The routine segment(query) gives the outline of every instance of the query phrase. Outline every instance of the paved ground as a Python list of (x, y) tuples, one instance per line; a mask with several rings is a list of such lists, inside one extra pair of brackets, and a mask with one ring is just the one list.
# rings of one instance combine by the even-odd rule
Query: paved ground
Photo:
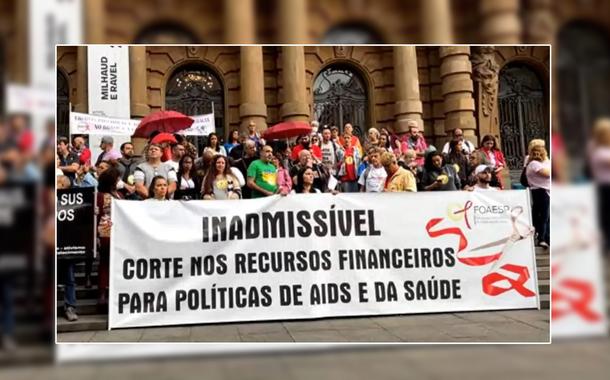
[(108, 331), (96, 331), (61, 333), (57, 336), (58, 342), (549, 342), (549, 310), (517, 310), (506, 311), (454, 313), (329, 319), (304, 321), (218, 324), (214, 325), (126, 329)]
[(481, 345), (387, 347), (383, 346), (317, 350), (308, 352), (286, 353), (279, 352), (262, 354), (198, 356), (187, 358), (148, 359), (115, 361), (92, 365), (87, 363), (29, 368), (14, 368), (0, 372), (0, 379), (20, 380), (41, 379), (96, 379), (105, 380), (138, 379), (149, 380), (172, 379), (188, 380), (192, 379), (227, 380), (268, 379), (297, 380), (305, 379), (328, 380), (433, 379), (466, 379), (471, 380), (508, 379), (512, 380), (529, 379), (543, 380), (584, 379), (607, 379), (610, 372), (610, 341), (605, 339), (531, 346)]

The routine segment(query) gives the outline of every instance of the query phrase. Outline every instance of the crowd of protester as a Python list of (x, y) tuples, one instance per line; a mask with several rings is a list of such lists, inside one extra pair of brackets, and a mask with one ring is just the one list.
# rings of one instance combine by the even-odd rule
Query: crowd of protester
[[(134, 156), (134, 145), (126, 141), (115, 151), (112, 136), (103, 136), (100, 146), (102, 153), (93, 166), (91, 162), (91, 152), (86, 146), (83, 136), (59, 137), (57, 141), (57, 188), (97, 186), (97, 213), (100, 260), (99, 280), (100, 304), (107, 303), (110, 207), (112, 198), (150, 201), (187, 200), (230, 200), (259, 198), (277, 194), (324, 193), (450, 191), (496, 191), (508, 188), (502, 175), (507, 165), (494, 137), (490, 135), (482, 136), (480, 148), (465, 138), (462, 129), (455, 129), (441, 151), (428, 144), (415, 121), (408, 120), (408, 133), (399, 136), (384, 129), (370, 128), (362, 142), (351, 124), (344, 124), (342, 134), (336, 126), (320, 126), (314, 121), (311, 134), (300, 136), (291, 144), (287, 140), (267, 141), (258, 133), (254, 122), (250, 122), (246, 133), (240, 134), (238, 130), (231, 130), (224, 144), (216, 133), (211, 133), (200, 151), (183, 136), (175, 134), (176, 143), (153, 143), (153, 135), (144, 150), (143, 156)], [(532, 191), (534, 225), (538, 234), (538, 245), (549, 247), (549, 212), (550, 164), (543, 140), (533, 140), (530, 146), (520, 181)], [(67, 273), (66, 318), (71, 321), (77, 319), (73, 287), (73, 273)], [(87, 286), (91, 286), (89, 278), (91, 265), (90, 261), (85, 264)]]

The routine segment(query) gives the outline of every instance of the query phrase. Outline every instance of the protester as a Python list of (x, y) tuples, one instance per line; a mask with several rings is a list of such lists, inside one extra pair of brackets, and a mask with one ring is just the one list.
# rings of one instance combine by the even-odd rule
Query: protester
[(291, 168), (290, 173), (293, 182), (293, 186), (296, 186), (298, 179), (297, 180), (298, 173), (302, 168), (311, 167), (314, 174), (314, 181), (313, 186), (322, 192), (326, 192), (330, 175), (328, 171), (324, 165), (315, 161), (312, 156), (309, 150), (301, 150), (299, 154), (299, 158), (296, 164)]
[(317, 188), (313, 186), (314, 178), (314, 172), (310, 167), (306, 167), (299, 170), (297, 174), (297, 179), (295, 187), (291, 192), (292, 194), (313, 193), (320, 193), (321, 191)]
[(230, 133), (227, 141), (223, 146), (227, 155), (230, 154), (230, 153), (232, 149), (240, 144), (240, 135), (238, 130), (237, 129), (233, 129)]
[(387, 173), (381, 164), (380, 157), (384, 151), (380, 148), (370, 147), (367, 154), (369, 165), (360, 176), (358, 182), (361, 192), (383, 192), (386, 178), (387, 178)]
[(280, 153), (276, 153), (273, 159), (273, 163), (277, 169), (277, 183), (280, 191), (278, 192), (282, 195), (289, 194), (292, 189), (292, 180), (288, 170), (283, 165), (282, 156)]
[(369, 148), (372, 147), (378, 147), (379, 145), (379, 138), (381, 135), (378, 129), (373, 127), (374, 128), (369, 128), (368, 133), (368, 137), (365, 142), (364, 145), (364, 150), (368, 152)]
[(361, 158), (364, 154), (363, 148), (359, 139), (357, 136), (353, 135), (353, 127), (351, 123), (346, 123), (344, 126), (343, 135), (337, 138), (339, 143), (342, 147), (346, 147), (346, 141), (351, 146), (358, 150), (359, 156)]
[(112, 136), (103, 136), (100, 143), (100, 148), (102, 152), (97, 158), (95, 165), (96, 168), (102, 161), (107, 160), (111, 157), (116, 157), (117, 158), (121, 156), (121, 154), (113, 149), (114, 144), (114, 140)]
[[(462, 143), (460, 147), (462, 152), (466, 155), (472, 154), (476, 148), (474, 144), (468, 140), (465, 139), (463, 133), (462, 129), (457, 128), (452, 131), (452, 140), (445, 143), (443, 147), (442, 152), (446, 155), (452, 152), (455, 147), (456, 147), (455, 142), (460, 142)], [(453, 149), (451, 143), (454, 143)]]
[[(349, 134), (345, 134), (340, 141), (343, 142), (344, 155), (340, 167), (339, 172), (336, 174), (340, 177), (341, 183), (341, 188), (342, 192), (358, 192), (358, 168), (361, 162), (361, 156), (360, 151), (356, 145), (353, 145), (353, 139), (351, 139)], [(354, 136), (350, 136), (356, 139), (358, 138)]]
[(545, 148), (540, 145), (534, 145), (529, 152), (529, 162), (527, 165), (526, 174), (532, 197), (532, 216), (534, 227), (537, 233), (538, 245), (548, 248), (550, 241), (550, 205), (551, 163), (549, 159)]
[(472, 186), (465, 187), (466, 190), (473, 191), (497, 191), (498, 189), (497, 187), (493, 187), (490, 185), (492, 180), (492, 168), (486, 165), (481, 164), (476, 167), (473, 174), (476, 179), (476, 183)]
[[(599, 217), (603, 235), (606, 237), (604, 242), (607, 253), (610, 249), (610, 119), (606, 118), (597, 119), (593, 128), (593, 135), (592, 140), (589, 146), (589, 159), (592, 175), (597, 184), (599, 211)], [(555, 152), (553, 158), (555, 159)]]
[(391, 150), (389, 134), (381, 133), (379, 137), (379, 143), (378, 145), (380, 149), (385, 152), (385, 151), (390, 152)]
[(61, 174), (63, 175), (60, 175), (56, 176), (56, 185), (57, 189), (67, 189), (71, 187), (71, 184), (70, 179), (68, 176)]
[(73, 181), (73, 187), (77, 187), (81, 188), (88, 187), (98, 187), (98, 182), (94, 176), (90, 172), (90, 167), (88, 159), (84, 156), (80, 156), (82, 157), (78, 160), (80, 164)]
[(338, 165), (343, 159), (344, 152), (343, 148), (332, 139), (332, 134), (330, 128), (326, 127), (322, 129), (322, 139), (321, 143), (322, 163), (326, 168), (326, 169), (331, 175), (335, 176), (338, 169)]
[(310, 136), (311, 143), (311, 147), (320, 147), (320, 138), (317, 133), (312, 133)]
[(499, 182), (500, 187), (502, 190), (505, 186), (502, 177), (502, 171), (506, 166), (505, 158), (502, 152), (498, 149), (497, 144), (495, 138), (491, 135), (485, 135), (481, 142), (481, 150), (485, 155), (486, 160), (488, 164), (492, 167), (494, 173)]
[(97, 235), (99, 239), (99, 244), (98, 255), (99, 259), (98, 274), (98, 306), (101, 312), (105, 312), (108, 304), (109, 274), (110, 246), (111, 214), (111, 205), (112, 199), (123, 199), (122, 193), (118, 191), (117, 184), (120, 179), (120, 171), (116, 168), (112, 167), (100, 174), (96, 201), (96, 205), (98, 212), (96, 216), (97, 220)]
[(233, 175), (227, 157), (220, 155), (216, 155), (213, 160), (211, 169), (203, 181), (202, 195), (204, 199), (209, 200), (213, 199), (218, 200), (237, 199), (241, 199), (241, 190), (238, 179)]
[(59, 164), (58, 169), (62, 171), (63, 174), (69, 178), (72, 183), (80, 166), (78, 158), (74, 153), (70, 152), (68, 138), (64, 137), (59, 137), (57, 140), (57, 152), (59, 159)]
[(171, 158), (163, 163), (172, 167), (176, 172), (178, 171), (179, 163), (182, 158), (186, 153), (186, 150), (183, 144), (175, 143), (170, 145), (171, 149)]
[(186, 155), (181, 158), (178, 166), (176, 188), (174, 195), (174, 200), (191, 200), (200, 198), (200, 191), (202, 184), (202, 178), (197, 173), (194, 163), (194, 157)]
[(449, 164), (453, 164), (455, 168), (461, 184), (463, 188), (467, 183), (468, 157), (468, 155), (464, 153), (463, 145), (463, 141), (459, 140), (453, 140), (449, 142), (449, 153), (446, 154), (446, 162)]
[(331, 133), (331, 140), (337, 143), (339, 143), (339, 128), (336, 126), (332, 126), (330, 127)]
[(153, 177), (148, 190), (149, 197), (145, 200), (152, 201), (163, 201), (168, 200), (169, 196), (168, 189), (168, 181), (163, 175), (157, 175)]
[(134, 156), (134, 145), (130, 142), (124, 142), (120, 147), (121, 157), (117, 161), (117, 168), (121, 176), (122, 181), (131, 185), (134, 185), (133, 174), (136, 166), (142, 162), (142, 159)]
[(423, 166), (426, 154), (428, 147), (423, 136), (420, 134), (419, 127), (416, 120), (407, 119), (407, 125), (409, 128), (409, 133), (405, 135), (405, 138), (401, 145), (400, 152), (406, 152), (409, 148), (415, 151), (417, 156), (416, 161), (419, 166)]
[[(239, 159), (233, 162), (233, 166), (239, 170), (243, 178), (247, 178), (248, 174), (248, 169), (252, 163), (258, 159), (256, 147), (256, 143), (251, 140), (246, 140), (244, 143), (244, 147), (243, 156)], [(242, 186), (242, 197), (245, 199), (250, 199), (252, 194), (250, 187), (246, 183), (246, 186)], [(238, 148), (234, 148), (233, 151), (234, 151)]]
[(256, 123), (252, 120), (251, 120), (248, 125), (248, 132), (247, 139), (251, 140), (251, 141), (255, 142), (257, 150), (262, 149), (260, 148), (266, 144), (266, 142), (265, 141), (257, 131), (256, 128)]
[(277, 177), (277, 168), (272, 164), (273, 154), (273, 150), (271, 146), (265, 145), (261, 150), (261, 157), (250, 164), (247, 171), (247, 185), (251, 190), (251, 197), (256, 198), (273, 195), (278, 192)]
[(322, 160), (322, 152), (319, 146), (315, 145), (311, 143), (309, 135), (305, 135), (301, 136), (300, 143), (293, 148), (292, 151), (291, 157), (293, 161), (298, 160), (299, 154), (302, 150), (309, 150), (317, 160)]
[(395, 155), (390, 152), (386, 152), (381, 155), (380, 161), (387, 174), (384, 189), (385, 192), (406, 192), (404, 191), (416, 192), (417, 188), (416, 181), (413, 173), (399, 166)]
[(212, 151), (214, 155), (221, 154), (219, 155), (227, 156), (227, 153), (225, 149), (220, 143), (218, 137), (216, 133), (212, 132), (208, 136), (204, 150), (204, 152), (207, 151)]
[(138, 164), (134, 172), (134, 180), (136, 188), (136, 192), (144, 199), (150, 198), (153, 195), (148, 192), (151, 188), (153, 177), (160, 176), (166, 179), (167, 191), (171, 195), (175, 191), (177, 178), (175, 170), (171, 166), (161, 162), (162, 149), (160, 145), (152, 143), (148, 146), (146, 158), (145, 162)]
[(425, 191), (455, 191), (461, 189), (461, 183), (454, 166), (445, 164), (443, 154), (437, 151), (432, 151), (426, 156), (421, 186)]
[(90, 149), (86, 146), (85, 142), (85, 138), (81, 135), (73, 135), (72, 140), (72, 151), (79, 159), (84, 161), (91, 165), (91, 158), (92, 154)]

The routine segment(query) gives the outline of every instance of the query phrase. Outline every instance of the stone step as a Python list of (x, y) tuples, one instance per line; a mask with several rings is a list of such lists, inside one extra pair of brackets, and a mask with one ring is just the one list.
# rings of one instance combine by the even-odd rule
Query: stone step
[[(98, 289), (96, 284), (92, 284), (92, 288), (86, 288), (84, 285), (76, 286), (76, 296), (77, 300), (88, 299), (96, 299), (98, 296)], [(57, 293), (57, 301), (63, 301), (64, 296), (64, 292), (65, 286), (59, 286)]]
[[(84, 315), (90, 315), (97, 314), (99, 311), (97, 304), (97, 299), (80, 299), (82, 300), (77, 299), (77, 304), (76, 311), (79, 316)], [(57, 313), (58, 319), (63, 318), (64, 312), (64, 306), (63, 301), (57, 302)]]
[(538, 267), (538, 280), (549, 280), (550, 278), (550, 268), (548, 267)]
[(107, 330), (107, 326), (108, 320), (107, 315), (103, 314), (97, 314), (93, 315), (79, 315), (79, 320), (72, 322), (67, 321), (63, 316), (58, 316), (57, 323), (57, 329), (58, 333), (67, 332), (92, 331)]
[(547, 257), (541, 256), (537, 256), (536, 259), (536, 263), (537, 267), (546, 266), (550, 266), (550, 257), (546, 256)]
[(540, 305), (541, 309), (549, 309), (550, 307), (550, 294), (541, 294), (540, 297)]
[(539, 289), (539, 294), (549, 294), (550, 292), (550, 280), (540, 280), (538, 281)]

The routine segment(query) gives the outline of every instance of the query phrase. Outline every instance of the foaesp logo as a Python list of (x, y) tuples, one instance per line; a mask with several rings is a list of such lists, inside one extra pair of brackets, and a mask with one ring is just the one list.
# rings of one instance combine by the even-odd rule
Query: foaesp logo
[(467, 227), (472, 230), (472, 226), (481, 223), (496, 223), (505, 222), (507, 217), (520, 210), (522, 212), (521, 206), (513, 207), (509, 205), (498, 205), (480, 204), (469, 200), (462, 204), (454, 203), (449, 204), (447, 208), (447, 215), (449, 219), (455, 222), (463, 221)]

